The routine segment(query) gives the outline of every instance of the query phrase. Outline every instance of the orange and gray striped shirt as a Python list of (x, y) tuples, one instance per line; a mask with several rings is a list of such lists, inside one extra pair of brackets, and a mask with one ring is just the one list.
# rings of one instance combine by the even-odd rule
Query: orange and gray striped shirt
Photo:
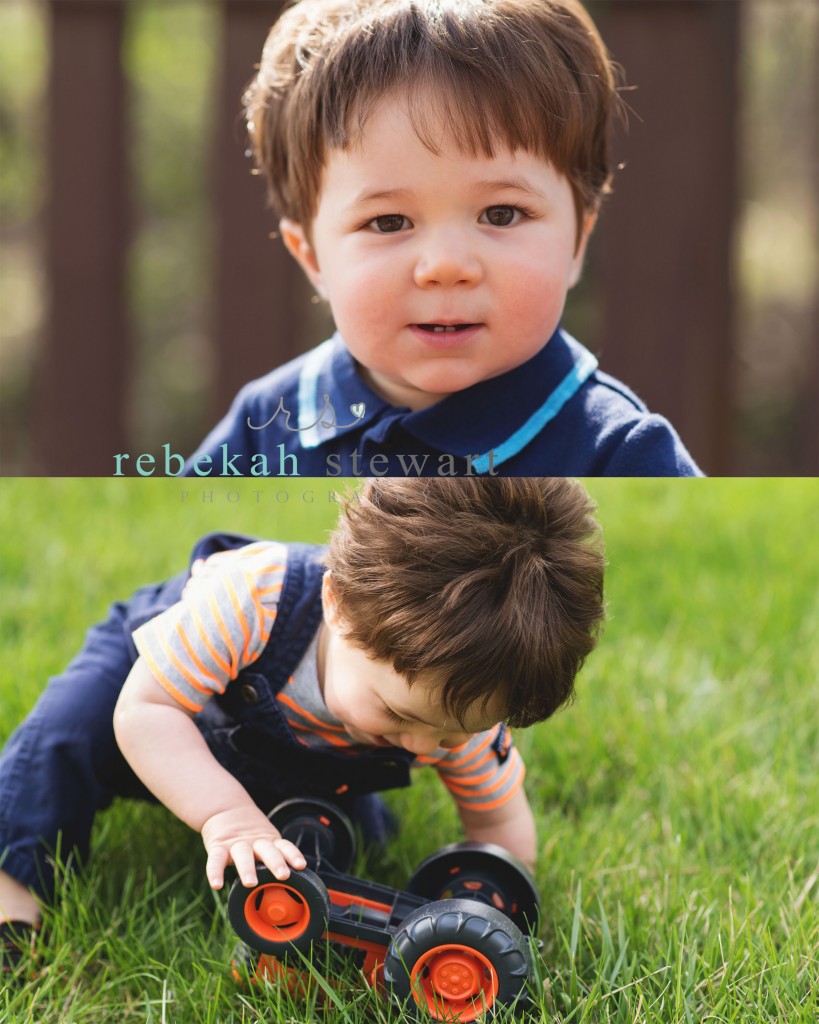
[[(220, 552), (195, 563), (179, 602), (135, 631), (135, 645), (156, 679), (178, 703), (194, 714), (260, 656), (270, 637), (287, 568), (287, 548), (282, 544), (262, 540), (236, 550)], [(440, 748), (431, 755), (416, 757), (417, 764), (433, 765), (459, 806), (473, 810), (491, 810), (505, 803), (522, 784), (525, 768), (505, 726), (501, 724), (475, 735), (455, 749)], [(306, 746), (359, 754), (366, 749), (352, 740), (341, 721), (331, 715), (322, 698), (316, 666), (317, 633), (290, 679), (276, 698), (298, 740)]]

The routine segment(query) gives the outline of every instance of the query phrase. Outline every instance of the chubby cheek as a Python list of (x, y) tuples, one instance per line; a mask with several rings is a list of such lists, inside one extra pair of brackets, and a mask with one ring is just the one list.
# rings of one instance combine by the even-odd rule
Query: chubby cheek
[(341, 251), (325, 280), (329, 299), (337, 326), (349, 344), (361, 339), (375, 341), (400, 314), (400, 302), (407, 292), (407, 279), (398, 268), (399, 260), (374, 259), (362, 254)]
[(550, 261), (544, 266), (543, 253), (538, 253), (504, 268), (503, 279), (499, 284), (504, 300), (504, 327), (511, 330), (518, 338), (535, 337), (542, 343), (548, 338), (560, 320), (567, 292), (569, 265), (564, 261)]
[(343, 719), (342, 709), (338, 706), (334, 688), (332, 684), (332, 680), (328, 678), (325, 682), (324, 693), (323, 695), (325, 704), (331, 715), (339, 720)]
[(343, 656), (337, 660), (336, 671), (328, 676), (325, 684), (324, 697), (325, 703), (331, 714), (346, 726), (355, 728), (368, 733), (379, 733), (377, 715), (366, 704), (367, 695), (364, 687), (359, 687), (350, 681), (359, 679), (360, 673), (355, 664), (347, 664)]
[(343, 659), (336, 656), (329, 663), (326, 670), (323, 694), (324, 702), (332, 715), (342, 721), (346, 720), (349, 706), (355, 705), (355, 694), (351, 692), (349, 686), (344, 685), (345, 678), (350, 678), (345, 673)]

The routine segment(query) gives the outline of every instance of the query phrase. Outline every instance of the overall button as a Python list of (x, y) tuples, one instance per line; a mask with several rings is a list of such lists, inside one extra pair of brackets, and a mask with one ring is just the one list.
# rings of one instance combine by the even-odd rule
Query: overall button
[(246, 683), (241, 686), (240, 692), (241, 698), (247, 705), (256, 705), (259, 701), (259, 694), (257, 690), (253, 685)]

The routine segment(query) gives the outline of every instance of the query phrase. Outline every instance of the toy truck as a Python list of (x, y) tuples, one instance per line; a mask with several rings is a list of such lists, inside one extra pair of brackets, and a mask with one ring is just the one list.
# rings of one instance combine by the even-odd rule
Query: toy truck
[(347, 874), (355, 855), (355, 835), (349, 819), (334, 805), (320, 800), (294, 798), (279, 805), (269, 816), (283, 836), (299, 846), (308, 864), (281, 882), (263, 866), (257, 867), (258, 884), (245, 888), (237, 878), (228, 897), (228, 913), (233, 928), (254, 954), (250, 962), (256, 978), (282, 979), (311, 956), (313, 943), (358, 949), (362, 972), (369, 983), (406, 1008), (407, 1014), (420, 1008), (422, 1019), (457, 1021), (491, 1020), (501, 1010), (523, 1005), (532, 968), (529, 936), (538, 929), (539, 895), (525, 866), (501, 847), (468, 841), (445, 847), (422, 862), (403, 891)]

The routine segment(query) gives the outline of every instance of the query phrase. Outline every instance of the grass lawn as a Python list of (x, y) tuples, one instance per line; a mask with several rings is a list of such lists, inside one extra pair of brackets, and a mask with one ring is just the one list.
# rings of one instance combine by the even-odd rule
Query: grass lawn
[[(677, 1022), (816, 1022), (819, 1005), (819, 485), (814, 481), (591, 481), (607, 540), (609, 621), (602, 641), (580, 677), (577, 702), (547, 723), (516, 735), (528, 765), (527, 787), (541, 830), (537, 878), (543, 898), (542, 954), (535, 986), (535, 1021), (673, 1024)], [(336, 978), (313, 980), (306, 998), (294, 999), (277, 987), (238, 988), (227, 970), (234, 942), (221, 897), (207, 889), (200, 839), (161, 808), (119, 803), (98, 817), (90, 870), (64, 882), (25, 987), (0, 994), (0, 1021), (43, 1024), (325, 1022), (399, 1022), (402, 1012), (377, 999), (348, 972), (344, 990)], [(174, 480), (5, 480), (0, 495), (0, 625), (4, 654), (0, 675), (0, 743), (30, 708), (48, 676), (62, 668), (77, 648), (85, 628), (103, 615), (109, 602), (182, 567), (193, 540), (217, 527), (293, 539), (322, 540), (336, 518), (327, 481), (189, 484)], [(458, 836), (454, 808), (433, 773), (421, 773), (416, 784), (387, 798), (403, 822), (403, 835), (369, 872), (381, 881), (400, 886), (423, 857)]]

